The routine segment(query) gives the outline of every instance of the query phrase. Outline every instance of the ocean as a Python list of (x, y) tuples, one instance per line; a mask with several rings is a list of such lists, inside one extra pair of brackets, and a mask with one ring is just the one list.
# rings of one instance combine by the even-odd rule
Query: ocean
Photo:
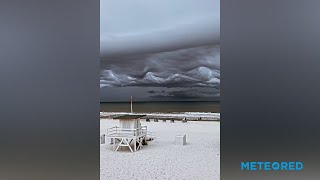
[[(207, 112), (220, 113), (220, 102), (209, 102), (189, 101), (184, 101), (180, 102), (133, 102), (133, 111), (135, 112), (142, 113), (150, 113), (157, 112), (161, 113), (182, 112)], [(100, 111), (103, 112), (130, 112), (130, 102), (101, 102), (100, 105)]]

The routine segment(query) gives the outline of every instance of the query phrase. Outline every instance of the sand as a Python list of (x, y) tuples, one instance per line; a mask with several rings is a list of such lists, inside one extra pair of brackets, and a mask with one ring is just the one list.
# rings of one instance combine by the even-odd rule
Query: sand
[[(148, 125), (148, 131), (156, 132), (157, 138), (149, 143), (142, 149), (133, 153), (124, 147), (123, 150), (115, 152), (109, 144), (100, 144), (100, 179), (105, 180), (120, 180), (124, 179), (141, 180), (151, 180), (155, 179), (160, 180), (164, 179), (171, 180), (209, 180), (220, 179), (220, 122), (191, 122), (183, 123), (177, 120), (175, 123), (165, 122), (149, 122), (141, 121), (141, 125)], [(100, 134), (106, 134), (107, 128), (113, 127), (118, 125), (118, 121), (109, 119), (100, 119)], [(175, 136), (181, 134), (187, 134), (187, 144), (184, 146), (174, 145)]]

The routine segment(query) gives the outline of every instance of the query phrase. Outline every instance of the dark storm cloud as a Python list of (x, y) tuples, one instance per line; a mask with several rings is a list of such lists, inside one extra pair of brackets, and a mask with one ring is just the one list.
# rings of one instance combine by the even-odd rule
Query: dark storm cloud
[(152, 93), (151, 98), (160, 99), (171, 99), (190, 100), (197, 100), (195, 99), (210, 100), (217, 99), (218, 95), (219, 97), (219, 92), (212, 89), (205, 88), (197, 89), (193, 88), (189, 88), (187, 89), (183, 89), (170, 91), (158, 93), (156, 92)]
[(153, 94), (157, 93), (158, 91), (157, 91), (152, 90), (148, 91), (148, 93)]
[(156, 94), (165, 93), (167, 91), (161, 90), (162, 91), (158, 90), (160, 91), (151, 90), (150, 91), (146, 91), (150, 94)]
[(102, 58), (101, 67), (100, 87), (124, 87), (128, 86), (141, 87), (165, 87), (169, 88), (178, 87), (210, 87), (219, 89), (220, 83), (220, 47), (216, 45), (206, 46), (175, 51), (144, 55), (126, 56)]

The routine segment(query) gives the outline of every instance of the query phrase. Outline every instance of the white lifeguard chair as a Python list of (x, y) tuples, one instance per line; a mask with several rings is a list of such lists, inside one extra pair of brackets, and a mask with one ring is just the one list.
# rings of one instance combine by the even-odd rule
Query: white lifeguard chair
[[(124, 115), (112, 118), (119, 120), (119, 126), (116, 126), (108, 129), (106, 137), (111, 139), (113, 143), (113, 148), (116, 152), (120, 147), (128, 147), (132, 153), (133, 152), (134, 152), (141, 149), (142, 148), (144, 143), (146, 143), (147, 130), (147, 126), (141, 126), (140, 119), (140, 118), (146, 116), (144, 115), (135, 115), (129, 114), (131, 115)], [(131, 146), (133, 142), (133, 150)]]

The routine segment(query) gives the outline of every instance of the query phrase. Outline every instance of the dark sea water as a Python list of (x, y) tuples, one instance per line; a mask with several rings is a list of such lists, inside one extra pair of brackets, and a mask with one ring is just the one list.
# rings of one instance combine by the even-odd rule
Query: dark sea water
[[(189, 101), (187, 102), (134, 102), (133, 105), (133, 111), (136, 112), (148, 112), (146, 113), (159, 112), (165, 113), (168, 112), (212, 112), (219, 113), (220, 111), (220, 102), (193, 102)], [(107, 112), (130, 112), (130, 102), (103, 102), (105, 103), (100, 103), (100, 111)]]

